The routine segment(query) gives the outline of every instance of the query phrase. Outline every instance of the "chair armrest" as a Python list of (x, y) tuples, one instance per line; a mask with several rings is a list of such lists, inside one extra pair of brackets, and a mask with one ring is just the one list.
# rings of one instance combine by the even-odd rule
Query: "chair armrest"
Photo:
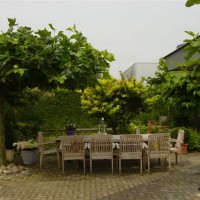
[(177, 139), (171, 138), (170, 137), (170, 142), (177, 142)]

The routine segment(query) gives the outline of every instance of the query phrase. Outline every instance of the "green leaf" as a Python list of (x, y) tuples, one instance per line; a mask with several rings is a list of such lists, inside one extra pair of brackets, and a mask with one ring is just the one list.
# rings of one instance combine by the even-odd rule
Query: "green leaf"
[(171, 71), (170, 73), (172, 77), (173, 82), (176, 84), (181, 80), (179, 79), (186, 77), (187, 76), (187, 72), (185, 71)]
[(51, 23), (50, 25), (49, 23), (49, 27), (54, 31), (56, 30)]
[(187, 0), (186, 5), (188, 7), (190, 7), (196, 4), (200, 4), (200, 0)]
[(35, 33), (39, 34), (42, 38), (43, 37), (51, 36), (51, 32), (49, 32), (46, 28), (42, 30), (39, 30)]
[(191, 44), (192, 47), (200, 47), (200, 41), (192, 41)]
[(72, 32), (73, 31), (71, 27), (70, 27), (65, 30), (67, 30)]
[(185, 32), (193, 37), (196, 35), (191, 31), (185, 31)]
[(73, 28), (75, 31), (76, 29), (76, 25), (74, 23)]
[(8, 18), (9, 26), (10, 27), (17, 25), (16, 22), (16, 18), (11, 19), (13, 18)]

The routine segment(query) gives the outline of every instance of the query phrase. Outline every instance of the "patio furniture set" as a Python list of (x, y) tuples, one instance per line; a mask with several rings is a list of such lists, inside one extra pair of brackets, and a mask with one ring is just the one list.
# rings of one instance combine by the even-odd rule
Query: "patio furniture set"
[[(169, 133), (143, 134), (135, 134), (113, 135), (100, 135), (100, 134), (89, 136), (78, 135), (68, 136), (60, 136), (55, 142), (57, 147), (52, 150), (46, 150), (45, 146), (49, 144), (49, 142), (44, 142), (42, 132), (38, 132), (38, 138), (40, 154), (40, 167), (41, 169), (44, 162), (44, 157), (48, 154), (57, 153), (58, 167), (62, 169), (63, 173), (69, 160), (83, 160), (83, 170), (85, 175), (86, 163), (86, 159), (89, 159), (90, 170), (90, 174), (92, 174), (93, 164), (93, 160), (110, 160), (111, 164), (112, 173), (113, 173), (114, 163), (114, 157), (116, 161), (116, 165), (119, 169), (119, 173), (121, 173), (122, 160), (140, 160), (140, 172), (141, 174), (146, 167), (146, 163), (148, 166), (148, 173), (150, 173), (151, 163), (151, 159), (158, 159), (159, 162), (162, 158), (165, 162), (165, 169), (168, 161), (168, 169), (170, 170), (171, 161), (170, 160), (170, 152), (175, 153), (177, 164), (177, 158), (179, 154), (181, 163), (181, 145), (183, 144), (184, 136), (184, 131), (179, 129), (178, 135), (176, 140), (172, 139)], [(175, 145), (171, 145), (173, 142)]]

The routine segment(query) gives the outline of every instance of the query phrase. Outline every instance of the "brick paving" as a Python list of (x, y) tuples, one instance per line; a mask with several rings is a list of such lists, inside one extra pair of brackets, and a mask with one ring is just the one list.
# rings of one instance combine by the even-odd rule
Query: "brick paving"
[(174, 155), (172, 155), (172, 168), (170, 172), (159, 166), (155, 162), (153, 163), (150, 176), (146, 171), (141, 175), (139, 171), (138, 163), (125, 163), (122, 167), (122, 173), (120, 176), (115, 168), (113, 176), (111, 173), (111, 166), (109, 162), (94, 162), (93, 175), (89, 175), (89, 162), (86, 163), (86, 175), (83, 175), (83, 169), (74, 162), (68, 163), (64, 176), (58, 168), (57, 169), (56, 157), (50, 155), (46, 160), (45, 166), (41, 171), (39, 168), (39, 164), (31, 165), (31, 175), (21, 178), (17, 178), (14, 180), (0, 181), (0, 200), (72, 200), (76, 199), (85, 200), (99, 200), (103, 199), (108, 200), (147, 200), (195, 200), (200, 199), (200, 192), (198, 188), (200, 185), (200, 153), (195, 153), (183, 154), (183, 159), (182, 166), (174, 164)]

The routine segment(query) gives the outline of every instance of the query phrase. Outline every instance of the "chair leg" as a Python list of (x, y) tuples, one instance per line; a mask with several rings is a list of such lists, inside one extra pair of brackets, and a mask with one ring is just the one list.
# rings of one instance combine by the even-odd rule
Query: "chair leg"
[(57, 155), (58, 165), (59, 170), (61, 167), (61, 157), (60, 152), (57, 151)]
[(83, 159), (83, 163), (84, 171), (84, 176), (85, 174), (85, 159)]
[(41, 154), (40, 157), (40, 170), (42, 168), (43, 160), (43, 154)]
[(175, 153), (176, 164), (177, 164), (178, 156), (178, 155), (179, 154)]
[(117, 170), (118, 166), (118, 161), (119, 163), (118, 158), (118, 156), (116, 154), (115, 161), (115, 167)]
[(150, 175), (150, 159), (148, 155), (148, 172)]
[(140, 160), (140, 172), (142, 175), (142, 170), (143, 166), (142, 157)]
[(112, 170), (112, 175), (113, 173), (113, 157), (111, 160)]
[(145, 152), (144, 150), (142, 155), (142, 159), (143, 167), (142, 165), (144, 171), (146, 168), (146, 157)]
[(92, 174), (92, 159), (90, 157), (90, 174)]
[(64, 159), (62, 159), (62, 171), (64, 175), (64, 166), (65, 168), (64, 163)]
[(119, 156), (119, 174), (121, 174), (121, 158)]
[(181, 166), (182, 160), (182, 153), (180, 151), (179, 155), (180, 159), (179, 160)]

